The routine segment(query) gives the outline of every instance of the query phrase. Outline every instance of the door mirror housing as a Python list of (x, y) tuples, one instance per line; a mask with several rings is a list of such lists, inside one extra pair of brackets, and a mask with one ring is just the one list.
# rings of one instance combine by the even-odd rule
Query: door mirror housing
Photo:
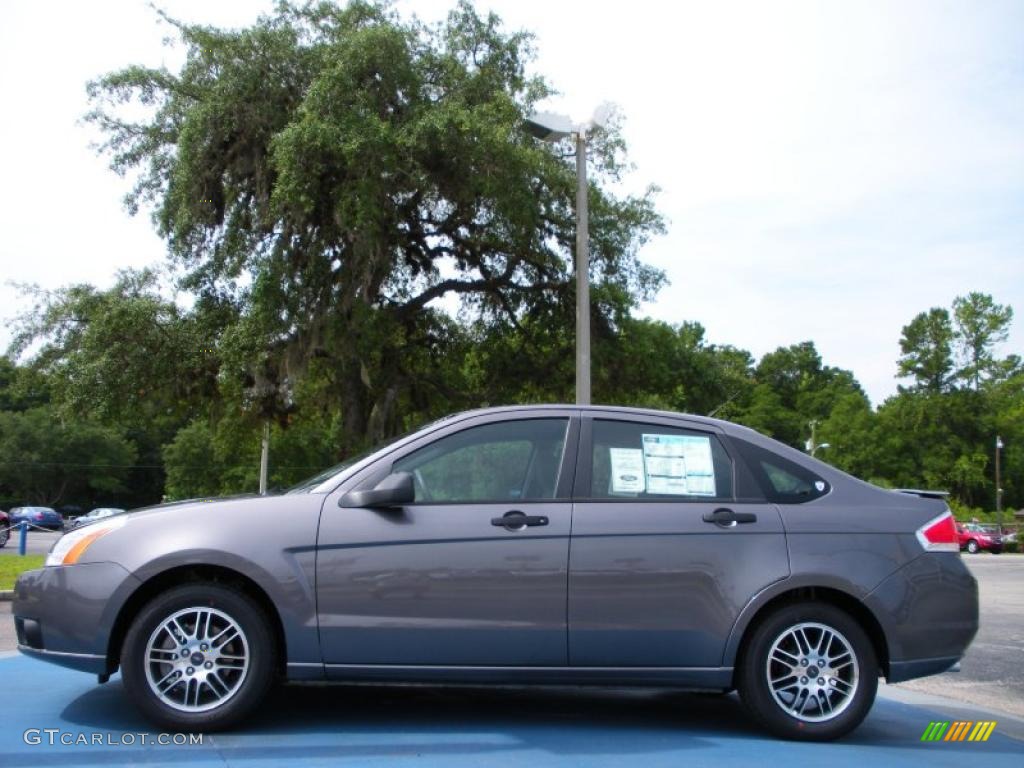
[(385, 508), (401, 506), (415, 502), (415, 491), (413, 475), (407, 472), (397, 472), (387, 476), (372, 489), (349, 491), (339, 501), (337, 506), (345, 508)]

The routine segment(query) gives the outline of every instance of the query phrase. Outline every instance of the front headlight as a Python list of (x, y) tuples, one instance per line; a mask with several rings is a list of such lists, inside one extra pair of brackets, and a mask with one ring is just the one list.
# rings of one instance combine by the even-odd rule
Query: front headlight
[(45, 565), (50, 566), (73, 565), (78, 561), (92, 543), (108, 533), (122, 527), (127, 521), (126, 516), (118, 516), (107, 520), (85, 526), (66, 534), (59, 539), (49, 553), (46, 560)]

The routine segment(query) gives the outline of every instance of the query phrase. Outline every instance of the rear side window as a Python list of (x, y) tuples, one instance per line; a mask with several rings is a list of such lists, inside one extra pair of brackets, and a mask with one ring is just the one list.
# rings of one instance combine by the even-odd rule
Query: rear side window
[(742, 440), (733, 438), (732, 442), (739, 451), (760, 484), (768, 500), (775, 503), (794, 504), (804, 503), (826, 495), (830, 489), (828, 482), (813, 472), (775, 453)]
[(631, 498), (709, 501), (732, 498), (732, 462), (715, 435), (659, 425), (607, 420), (594, 420), (592, 424), (590, 498), (599, 499)]

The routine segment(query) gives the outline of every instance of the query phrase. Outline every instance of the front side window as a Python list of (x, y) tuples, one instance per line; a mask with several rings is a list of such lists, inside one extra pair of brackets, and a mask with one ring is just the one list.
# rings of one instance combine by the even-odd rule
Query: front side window
[(396, 461), (391, 472), (408, 472), (413, 474), (417, 503), (542, 501), (555, 498), (568, 422), (566, 418), (546, 418), (493, 423), (467, 429), (447, 436)]
[(622, 421), (594, 420), (592, 428), (592, 447), (589, 498), (644, 498), (707, 501), (732, 499), (732, 463), (715, 435), (666, 426)]

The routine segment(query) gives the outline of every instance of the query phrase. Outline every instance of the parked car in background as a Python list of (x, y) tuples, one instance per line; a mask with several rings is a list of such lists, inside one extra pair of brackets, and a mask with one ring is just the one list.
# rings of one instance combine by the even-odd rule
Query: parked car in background
[(10, 525), (16, 526), (23, 521), (28, 523), (32, 526), (54, 530), (64, 530), (64, 520), (60, 513), (49, 507), (37, 506), (14, 507), (9, 511)]
[(123, 513), (127, 510), (120, 508), (114, 508), (104, 507), (94, 509), (87, 514), (76, 518), (72, 521), (68, 521), (67, 530), (72, 530), (77, 528), (117, 514)]
[(0, 548), (5, 546), (10, 536), (9, 527), (10, 525), (9, 518), (6, 512), (0, 510)]
[(1004, 545), (1004, 539), (1002, 535), (978, 523), (961, 523), (957, 522), (957, 535), (960, 548), (972, 554), (976, 554), (980, 551), (988, 551), (994, 554), (1002, 552)]

